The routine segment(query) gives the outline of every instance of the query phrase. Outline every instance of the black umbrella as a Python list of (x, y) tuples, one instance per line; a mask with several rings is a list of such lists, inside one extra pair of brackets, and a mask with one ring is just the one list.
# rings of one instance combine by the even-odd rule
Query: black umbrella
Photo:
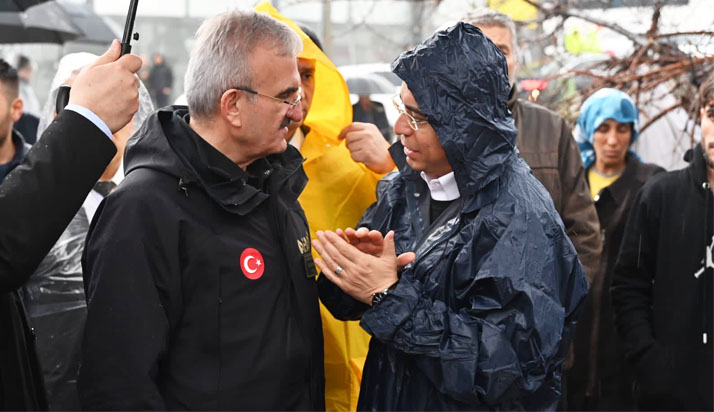
[(356, 74), (354, 73), (349, 75), (344, 76), (346, 82), (350, 93), (360, 95), (383, 94), (394, 94), (396, 91), (396, 87), (390, 83), (387, 79), (379, 75), (371, 73), (364, 73)]
[(79, 37), (71, 40), (75, 42), (109, 44), (112, 40), (121, 38), (122, 34), (121, 28), (112, 21), (104, 17), (98, 15), (92, 10), (85, 6), (80, 4), (60, 3), (52, 1), (42, 5), (43, 8), (61, 8), (70, 17), (73, 24), (79, 28), (82, 33)]
[(29, 8), (23, 12), (0, 12), (0, 43), (63, 43), (81, 35), (81, 31), (71, 22), (71, 18), (61, 8), (45, 6), (50, 3), (44, 3)]
[(43, 3), (50, 0), (0, 0), (0, 12), (13, 12), (24, 11), (28, 9), (33, 6)]

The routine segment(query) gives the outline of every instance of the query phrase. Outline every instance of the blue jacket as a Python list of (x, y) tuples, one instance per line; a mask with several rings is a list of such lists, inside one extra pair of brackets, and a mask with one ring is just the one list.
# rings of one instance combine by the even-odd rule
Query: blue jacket
[(12, 160), (8, 163), (0, 166), (0, 182), (2, 182), (7, 174), (8, 174), (15, 168), (20, 165), (29, 151), (31, 147), (30, 145), (26, 143), (22, 135), (17, 131), (13, 129), (11, 134), (12, 140), (16, 150), (15, 154)]
[(415, 250), (417, 259), (403, 269), (397, 287), (372, 309), (348, 297), (322, 276), (319, 282), (321, 299), (338, 319), (361, 319), (361, 326), (373, 336), (364, 370), (358, 410), (555, 409), (560, 396), (561, 367), (574, 333), (579, 306), (588, 290), (584, 272), (547, 191), (534, 177), (515, 149), (516, 130), (507, 103), (509, 89), (505, 59), (499, 50), (475, 27), (461, 22), (450, 29), (439, 32), (413, 50), (403, 53), (392, 65), (393, 71), (406, 82), (437, 134), (454, 171), (461, 197), (428, 226), (429, 191), (422, 179), (402, 161), (398, 142), (391, 152), (401, 169), (382, 180), (378, 188), (378, 201), (365, 213), (360, 224), (385, 233), (394, 229), (397, 254)]

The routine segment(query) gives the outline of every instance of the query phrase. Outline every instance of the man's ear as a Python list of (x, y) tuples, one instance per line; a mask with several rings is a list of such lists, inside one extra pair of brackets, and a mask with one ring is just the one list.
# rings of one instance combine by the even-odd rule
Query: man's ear
[(222, 117), (226, 119), (231, 124), (236, 127), (240, 127), (242, 123), (240, 118), (241, 112), (241, 104), (243, 104), (245, 99), (243, 99), (244, 95), (242, 91), (233, 89), (225, 92), (222, 94), (220, 102), (220, 110)]
[(10, 109), (11, 117), (11, 118), (14, 124), (15, 123), (19, 120), (22, 115), (24, 106), (24, 104), (21, 98), (17, 98), (12, 101)]

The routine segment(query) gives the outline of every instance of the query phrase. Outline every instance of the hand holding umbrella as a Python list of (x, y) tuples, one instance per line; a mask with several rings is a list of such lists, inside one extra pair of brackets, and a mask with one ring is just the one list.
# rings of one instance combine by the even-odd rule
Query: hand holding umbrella
[[(134, 33), (134, 26), (138, 5), (138, 0), (131, 0), (121, 46), (121, 56), (131, 53), (131, 42), (132, 38), (138, 41), (139, 37), (139, 33)], [(70, 100), (70, 86), (62, 86), (58, 89), (56, 104), (56, 111), (58, 115), (66, 106)], [(139, 69), (142, 68), (140, 64)]]
[(69, 102), (87, 108), (103, 120), (113, 133), (123, 128), (132, 118), (138, 109), (139, 81), (135, 74), (141, 67), (141, 59), (134, 55), (120, 56), (120, 44), (116, 39), (109, 50), (92, 64), (83, 68), (74, 82), (73, 92)]

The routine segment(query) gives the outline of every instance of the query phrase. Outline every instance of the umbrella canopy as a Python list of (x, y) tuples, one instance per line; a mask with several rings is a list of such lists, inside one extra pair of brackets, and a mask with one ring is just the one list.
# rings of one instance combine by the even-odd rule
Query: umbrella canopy
[(62, 43), (78, 37), (82, 32), (71, 22), (70, 18), (62, 9), (55, 7), (46, 7), (49, 2), (28, 8), (25, 12), (0, 12), (0, 43)]
[(350, 93), (360, 95), (383, 94), (391, 94), (395, 93), (395, 88), (388, 80), (381, 76), (370, 73), (363, 73), (359, 74), (352, 74), (345, 76), (345, 80), (348, 86)]
[(49, 0), (0, 0), (0, 12), (13, 12), (24, 11), (28, 9), (33, 6), (34, 6), (45, 2)]
[(52, 1), (40, 6), (50, 8), (61, 8), (71, 18), (71, 22), (80, 29), (83, 34), (72, 40), (74, 42), (108, 44), (113, 40), (122, 38), (122, 30), (112, 21), (104, 17), (98, 15), (92, 10), (82, 4), (60, 3)]

